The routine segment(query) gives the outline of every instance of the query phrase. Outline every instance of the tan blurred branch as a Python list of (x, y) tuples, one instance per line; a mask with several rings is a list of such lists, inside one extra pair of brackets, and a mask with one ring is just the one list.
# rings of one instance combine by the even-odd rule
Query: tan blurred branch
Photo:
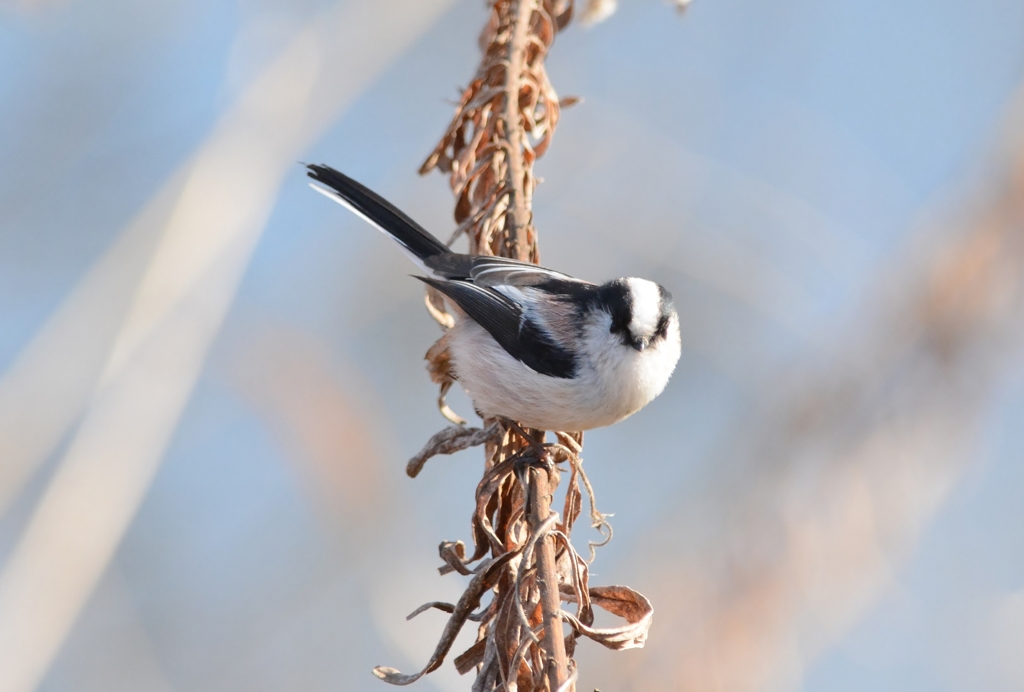
[[(151, 219), (161, 235), (107, 357), (104, 373), (81, 424), (0, 577), (0, 689), (9, 692), (28, 692), (35, 689), (111, 558), (145, 494), (199, 374), (207, 350), (222, 321), (276, 197), (281, 181), (301, 154), (367, 83), (445, 8), (451, 0), (397, 0), (387, 4), (364, 0), (329, 10), (303, 29), (227, 111), (181, 174), (185, 181), (169, 215)], [(66, 357), (74, 359), (78, 344), (67, 344)], [(332, 67), (359, 63), (361, 70)]]
[(158, 238), (159, 221), (168, 217), (183, 184), (183, 174), (171, 178), (91, 269), (19, 355), (16, 361), (0, 380), (0, 481), (0, 518), (40, 466), (53, 452), (85, 408), (96, 385), (118, 329), (129, 308), (133, 290), (139, 281)]
[[(233, 384), (269, 423), (290, 458), (294, 459), (308, 480), (311, 493), (327, 507), (334, 520), (342, 519), (345, 525), (355, 525), (370, 512), (385, 516), (389, 496), (382, 491), (382, 460), (374, 430), (380, 417), (374, 415), (365, 395), (368, 386), (360, 386), (356, 369), (344, 367), (336, 374), (326, 346), (312, 335), (282, 326), (251, 331), (234, 346), (227, 367)], [(372, 532), (356, 532), (356, 540), (376, 540)]]

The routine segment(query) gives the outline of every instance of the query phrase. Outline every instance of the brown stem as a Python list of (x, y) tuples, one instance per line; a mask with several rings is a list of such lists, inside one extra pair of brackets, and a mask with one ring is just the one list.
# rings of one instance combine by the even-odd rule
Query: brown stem
[(508, 75), (504, 86), (505, 94), (504, 103), (505, 109), (504, 118), (509, 146), (506, 150), (508, 161), (507, 171), (510, 202), (509, 212), (505, 216), (507, 250), (510, 257), (529, 262), (531, 245), (527, 230), (531, 222), (528, 193), (525, 188), (526, 184), (524, 156), (524, 134), (521, 122), (519, 97), (530, 34), (530, 24), (534, 8), (534, 0), (514, 0), (512, 13), (514, 18), (512, 36), (508, 46)]
[[(469, 239), (471, 253), (497, 255), (534, 263), (538, 261), (536, 232), (532, 225), (533, 164), (547, 148), (558, 120), (558, 99), (544, 72), (543, 61), (557, 31), (568, 21), (572, 0), (492, 0), (492, 15), (483, 35), (484, 57), (473, 81), (469, 84), (446, 134), (420, 170), (425, 173), (435, 167), (448, 174), (456, 197), (455, 220)], [(570, 578), (559, 574), (555, 550), (565, 548), (576, 597), (578, 619), (573, 621), (574, 636), (605, 636), (589, 628), (592, 618), (585, 563), (570, 545), (546, 534), (557, 517), (549, 505), (559, 482), (555, 469), (529, 471), (521, 484), (513, 481), (514, 462), (525, 454), (544, 455), (542, 431), (524, 430), (514, 423), (502, 424), (502, 435), (487, 438), (485, 477), (478, 489), (473, 525), (475, 550), (471, 556), (449, 551), (446, 567), (462, 572), (490, 551), (493, 559), (529, 545), (532, 557), (512, 563), (494, 586), (493, 606), (481, 620), (480, 641), (457, 659), (461, 671), (479, 667), (475, 689), (491, 692), (506, 686), (528, 692), (557, 692), (572, 685), (570, 652), (566, 648), (559, 582)], [(445, 388), (454, 380), (443, 339), (428, 354), (432, 378)], [(455, 430), (430, 442), (426, 454), (478, 438)], [(575, 472), (567, 496), (580, 499)], [(451, 316), (438, 311), (434, 317), (447, 326)], [(567, 535), (575, 515), (563, 526)], [(532, 632), (539, 627), (544, 636), (539, 639)], [(485, 429), (496, 421), (487, 419)]]
[[(559, 587), (557, 579), (554, 538), (546, 535), (538, 544), (537, 555), (537, 581), (542, 612), (543, 632), (543, 650), (546, 659), (545, 664), (550, 692), (557, 692), (568, 679), (568, 663), (563, 636)], [(551, 514), (550, 506), (553, 489), (557, 486), (557, 476), (554, 483), (548, 483), (551, 479), (548, 470), (535, 468), (530, 470), (528, 477), (530, 482), (531, 530), (537, 532)]]

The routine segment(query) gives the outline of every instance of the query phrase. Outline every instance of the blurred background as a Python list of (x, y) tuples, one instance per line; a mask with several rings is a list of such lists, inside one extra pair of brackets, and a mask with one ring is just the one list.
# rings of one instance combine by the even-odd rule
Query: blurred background
[[(457, 599), (463, 582), (436, 573), (438, 542), (467, 538), (480, 450), (435, 459), (415, 481), (404, 476), (405, 461), (443, 424), (421, 357), (438, 334), (404, 257), (384, 237), (308, 189), (299, 161), (328, 162), (375, 188), (445, 239), (450, 232), (452, 199), (443, 176), (417, 177), (479, 60), (476, 38), (487, 16), (482, 0), (5, 0), (0, 9), (0, 691), (384, 690), (369, 670), (380, 663), (411, 672), (425, 664), (446, 619), (437, 611), (404, 621), (421, 602)], [(594, 281), (639, 274), (671, 287), (683, 322), (684, 355), (665, 394), (620, 426), (587, 433), (584, 458), (602, 511), (614, 514), (615, 537), (591, 569), (594, 584), (630, 584), (656, 604), (648, 647), (619, 654), (580, 644), (581, 690), (820, 691), (1024, 690), (1024, 97), (1024, 3), (1015, 0), (699, 1), (682, 17), (659, 0), (622, 0), (616, 14), (588, 30), (576, 22), (557, 39), (547, 66), (558, 94), (585, 98), (564, 114), (551, 151), (539, 162), (535, 212), (543, 263)], [(449, 663), (415, 685), (422, 690), (468, 690)], [(458, 394), (451, 406), (468, 416), (470, 404)]]

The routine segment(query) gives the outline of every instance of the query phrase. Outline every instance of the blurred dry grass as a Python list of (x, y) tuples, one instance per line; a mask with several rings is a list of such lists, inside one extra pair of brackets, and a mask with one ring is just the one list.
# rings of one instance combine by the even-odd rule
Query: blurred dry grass
[[(20, 360), (0, 397), (24, 412), (12, 420), (19, 457), (6, 479), (5, 497), (10, 498), (81, 413), (82, 420), (0, 577), (0, 689), (13, 692), (35, 689), (111, 559), (150, 484), (273, 205), (283, 177), (298, 157), (377, 73), (434, 19), (446, 3), (408, 3), (399, 20), (374, 2), (354, 3), (327, 10), (296, 34), (280, 55), (242, 92), (192, 158), (141, 215), (142, 222), (129, 227), (111, 253), (116, 259), (101, 262)], [(139, 277), (122, 320), (107, 292), (125, 288), (122, 272)], [(125, 258), (122, 246), (134, 247), (150, 234), (159, 234), (152, 257), (143, 252)], [(324, 67), (330, 61), (360, 62), (364, 69), (339, 74)], [(109, 324), (112, 312), (116, 331), (108, 350), (104, 349), (105, 330), (91, 331), (87, 324)], [(95, 346), (80, 362), (78, 332)], [(26, 411), (21, 400), (25, 392), (45, 402)], [(67, 363), (74, 364), (74, 372), (53, 378)], [(58, 407), (49, 408), (52, 395), (64, 394)]]
[[(268, 422), (294, 462), (304, 471), (311, 496), (319, 499), (334, 521), (352, 525), (372, 516), (379, 525), (371, 531), (355, 533), (367, 540), (382, 533), (381, 518), (390, 515), (388, 506), (391, 495), (385, 489), (381, 471), (386, 463), (380, 452), (376, 425), (364, 397), (353, 393), (351, 382), (359, 377), (351, 368), (346, 368), (345, 380), (340, 379), (331, 366), (327, 347), (312, 336), (286, 327), (275, 329), (266, 328), (250, 336), (245, 347), (239, 346), (229, 367), (232, 383), (256, 408), (262, 418)], [(368, 387), (364, 384), (355, 390), (360, 393)]]

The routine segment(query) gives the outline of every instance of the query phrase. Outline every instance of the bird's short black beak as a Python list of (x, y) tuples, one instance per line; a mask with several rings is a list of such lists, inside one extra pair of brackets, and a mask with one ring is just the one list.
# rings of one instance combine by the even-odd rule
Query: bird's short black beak
[(645, 350), (649, 344), (648, 340), (643, 338), (636, 338), (631, 341), (631, 346), (639, 352), (641, 352)]

